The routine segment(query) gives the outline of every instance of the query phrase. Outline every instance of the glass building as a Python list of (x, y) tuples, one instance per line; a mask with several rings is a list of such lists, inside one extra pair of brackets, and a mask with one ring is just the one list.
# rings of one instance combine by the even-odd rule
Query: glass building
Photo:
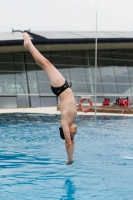
[[(1, 36), (0, 42), (0, 108), (34, 107), (52, 106), (56, 106), (58, 102), (57, 97), (52, 93), (49, 79), (47, 75), (35, 62), (30, 53), (23, 48), (23, 41), (21, 33), (12, 33), (8, 34), (6, 33)], [(75, 95), (84, 95), (95, 94), (95, 33), (89, 32), (85, 32), (75, 37), (74, 32), (73, 34), (47, 32), (30, 33), (37, 48), (46, 58), (52, 62), (55, 66), (63, 75), (65, 79), (72, 82), (72, 89)], [(122, 32), (119, 36), (111, 38), (112, 33), (105, 34), (99, 33), (98, 41), (97, 62), (97, 87), (97, 96), (109, 94), (114, 95), (133, 95), (133, 51), (131, 38), (130, 34), (123, 39)], [(86, 36), (90, 34), (89, 38)]]

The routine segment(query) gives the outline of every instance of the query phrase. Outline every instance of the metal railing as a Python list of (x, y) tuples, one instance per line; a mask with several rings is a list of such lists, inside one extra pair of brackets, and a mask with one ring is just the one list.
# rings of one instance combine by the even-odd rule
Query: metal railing
[[(133, 95), (121, 94), (97, 94), (96, 96), (92, 94), (79, 94), (75, 96), (76, 101), (78, 107), (81, 98), (86, 98), (86, 100), (90, 98), (91, 99), (93, 103), (93, 107), (90, 107), (94, 110), (96, 106), (97, 113), (98, 112), (100, 112), (100, 110), (108, 111), (121, 111), (119, 112), (124, 113), (125, 110), (129, 110), (133, 111)], [(90, 106), (88, 102), (89, 101), (84, 101), (82, 102), (83, 106)], [(108, 105), (104, 104), (104, 100), (107, 99), (108, 99)], [(126, 104), (124, 104), (124, 100), (126, 101), (127, 99), (128, 97), (128, 103)], [(123, 105), (122, 102), (120, 105), (120, 101), (118, 101), (118, 99), (123, 101)], [(96, 97), (96, 102), (95, 100)]]

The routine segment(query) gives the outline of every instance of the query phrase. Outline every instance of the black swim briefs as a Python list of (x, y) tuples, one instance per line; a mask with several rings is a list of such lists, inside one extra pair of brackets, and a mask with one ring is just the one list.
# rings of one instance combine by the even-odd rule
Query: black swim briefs
[(65, 84), (60, 87), (55, 87), (51, 86), (51, 89), (53, 93), (57, 96), (59, 96), (62, 92), (68, 88), (72, 87), (71, 86), (71, 83), (70, 86), (66, 80), (65, 83)]

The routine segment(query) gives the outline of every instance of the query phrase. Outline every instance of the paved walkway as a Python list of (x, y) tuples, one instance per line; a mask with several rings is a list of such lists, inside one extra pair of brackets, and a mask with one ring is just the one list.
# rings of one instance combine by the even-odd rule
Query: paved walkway
[[(57, 111), (57, 107), (38, 107), (36, 108), (22, 108), (6, 109), (0, 109), (0, 113), (37, 113), (52, 114), (60, 114), (60, 111)], [(97, 113), (97, 115), (102, 116), (108, 115), (109, 116), (126, 116), (133, 117), (133, 114), (129, 114), (113, 113)], [(95, 115), (95, 113), (93, 112), (83, 113), (85, 112), (78, 112), (78, 115)]]

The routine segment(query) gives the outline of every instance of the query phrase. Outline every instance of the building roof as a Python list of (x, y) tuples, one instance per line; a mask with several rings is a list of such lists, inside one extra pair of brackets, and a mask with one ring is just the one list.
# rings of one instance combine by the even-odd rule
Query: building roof
[[(37, 45), (61, 45), (66, 44), (64, 45), (87, 44), (95, 44), (96, 32), (94, 31), (47, 31), (27, 31), (31, 36), (34, 44)], [(112, 31), (108, 32), (104, 31), (99, 31), (101, 32), (97, 32), (97, 41), (99, 44), (112, 43), (132, 43), (133, 41), (133, 32), (118, 32)], [(19, 31), (13, 30), (10, 32), (0, 32), (0, 47), (22, 46), (23, 44), (23, 40), (22, 33)]]
[[(42, 43), (47, 43), (53, 44), (65, 42), (63, 43), (73, 43), (78, 42), (76, 43), (83, 42), (94, 42), (96, 37), (96, 32), (92, 31), (49, 31), (32, 31), (30, 32), (28, 31), (32, 37), (34, 42), (37, 43), (41, 44)], [(111, 42), (117, 41), (121, 42), (128, 41), (133, 41), (133, 32), (121, 32), (109, 31), (111, 32), (99, 31), (101, 32), (97, 32), (97, 36), (99, 43), (101, 40), (101, 42), (105, 41), (106, 42)], [(22, 43), (23, 39), (22, 34), (21, 32), (15, 32), (11, 31), (13, 32), (0, 32), (0, 46), (7, 45), (12, 45), (18, 43), (18, 44)]]

